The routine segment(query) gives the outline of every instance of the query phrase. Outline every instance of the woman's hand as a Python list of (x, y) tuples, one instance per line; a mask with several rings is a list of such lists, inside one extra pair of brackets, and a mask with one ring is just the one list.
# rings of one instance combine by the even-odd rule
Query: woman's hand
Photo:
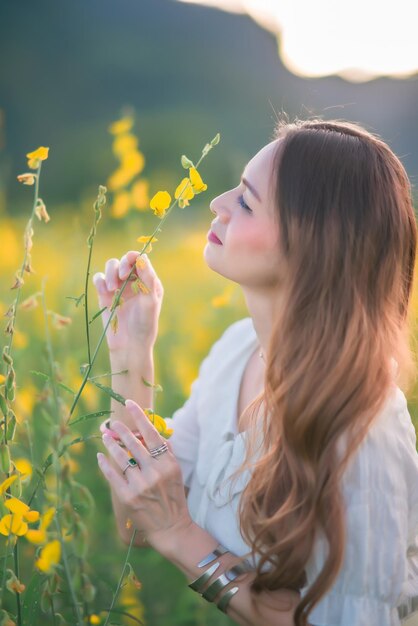
[[(133, 525), (147, 542), (158, 551), (164, 554), (177, 537), (188, 531), (193, 522), (187, 506), (181, 469), (171, 449), (170, 442), (162, 438), (140, 407), (132, 400), (126, 400), (126, 407), (131, 414), (138, 430), (142, 434), (145, 444), (144, 446), (126, 425), (118, 421), (113, 421), (112, 428), (120, 437), (127, 449), (123, 449), (114, 439), (104, 434), (103, 440), (118, 470), (111, 463), (104, 455), (98, 454), (99, 466), (108, 482), (113, 488), (124, 505), (128, 507), (128, 513)], [(169, 448), (155, 459), (148, 451), (159, 447), (166, 442)], [(138, 465), (130, 467), (123, 473), (131, 456), (137, 461)]]
[[(135, 267), (132, 275), (136, 278), (139, 277), (150, 293), (144, 293), (140, 288), (137, 294), (133, 289), (131, 280), (126, 286), (121, 297), (122, 304), (115, 309), (118, 320), (116, 333), (109, 324), (106, 336), (109, 350), (116, 352), (123, 352), (135, 346), (139, 342), (152, 347), (156, 341), (158, 330), (158, 319), (160, 314), (164, 291), (162, 284), (154, 270), (147, 255), (142, 253), (139, 262), (145, 266), (141, 268)], [(116, 290), (120, 288), (134, 266), (139, 255), (139, 251), (129, 251), (121, 259), (111, 258), (105, 263), (105, 273), (96, 273), (92, 278), (97, 291), (100, 309), (107, 306), (107, 310), (102, 313), (103, 324), (106, 324), (110, 315), (110, 309)]]

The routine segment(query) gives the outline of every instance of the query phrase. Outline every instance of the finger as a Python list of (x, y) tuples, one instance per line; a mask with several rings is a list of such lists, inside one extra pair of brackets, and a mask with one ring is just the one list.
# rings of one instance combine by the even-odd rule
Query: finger
[(120, 280), (125, 280), (131, 271), (133, 266), (135, 265), (136, 260), (140, 254), (139, 251), (128, 251), (121, 259), (119, 266), (119, 276)]
[(141, 442), (124, 423), (115, 420), (112, 424), (112, 427), (119, 436), (121, 441), (132, 454), (135, 459), (139, 461), (140, 467), (143, 469), (148, 462), (153, 458), (148, 449), (150, 449), (159, 447), (163, 442), (159, 434), (157, 432), (157, 438), (151, 446), (145, 443), (145, 438), (143, 439), (144, 443)]
[[(139, 468), (141, 465), (140, 460), (136, 454), (134, 450), (129, 449), (128, 453), (122, 449), (120, 445), (108, 434), (104, 433), (102, 437), (103, 442), (106, 447), (112, 458), (115, 462), (122, 472), (126, 468), (128, 463), (128, 460), (132, 455), (139, 464)], [(138, 474), (138, 467), (131, 468)], [(128, 479), (128, 475), (124, 475), (124, 478)]]
[(136, 272), (138, 276), (145, 284), (151, 291), (155, 292), (157, 288), (161, 285), (161, 283), (153, 267), (148, 255), (144, 254), (137, 259), (136, 265)]
[(94, 275), (92, 279), (94, 285), (99, 295), (106, 296), (107, 296), (111, 295), (106, 286), (105, 277), (104, 273), (99, 272), (95, 274)]
[(136, 425), (138, 429), (141, 433), (147, 446), (148, 450), (161, 446), (165, 441), (139, 405), (134, 401), (128, 398), (125, 402), (126, 408), (133, 417)]
[(101, 453), (97, 453), (97, 459), (99, 467), (106, 479), (112, 487), (114, 487), (118, 494), (121, 498), (128, 497), (127, 484), (126, 480), (121, 476), (119, 472), (115, 469), (105, 455)]
[(106, 286), (109, 291), (115, 291), (119, 286), (118, 270), (119, 268), (119, 260), (116, 258), (111, 258), (106, 262), (105, 269), (105, 278)]

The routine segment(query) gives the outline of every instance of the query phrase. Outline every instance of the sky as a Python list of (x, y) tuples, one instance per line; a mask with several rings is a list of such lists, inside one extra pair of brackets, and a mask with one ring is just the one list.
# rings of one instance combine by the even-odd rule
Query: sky
[(285, 66), (296, 75), (304, 77), (317, 77), (336, 74), (351, 82), (363, 82), (381, 76), (405, 79), (418, 72), (418, 0), (398, 0), (394, 3), (383, 0), (350, 0), (351, 3), (335, 0), (178, 0), (183, 2), (217, 7), (230, 12), (249, 14), (253, 19), (278, 36), (278, 51)]

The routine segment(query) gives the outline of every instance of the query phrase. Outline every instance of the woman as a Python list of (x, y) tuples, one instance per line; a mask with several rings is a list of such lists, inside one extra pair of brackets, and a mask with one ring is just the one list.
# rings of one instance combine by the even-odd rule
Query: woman
[[(382, 140), (353, 122), (313, 120), (278, 123), (274, 138), (249, 161), (239, 185), (211, 201), (214, 218), (203, 256), (211, 269), (242, 286), (250, 316), (231, 325), (213, 347), (202, 364), (188, 400), (167, 422), (175, 430), (167, 446), (140, 408), (151, 406), (151, 390), (140, 381), (153, 379), (152, 352), (164, 290), (149, 261), (137, 272), (151, 290), (150, 294), (127, 292), (118, 315), (118, 331), (107, 335), (112, 371), (129, 370), (129, 375), (114, 377), (113, 387), (128, 399), (126, 409), (115, 403), (110, 427), (125, 449), (109, 436), (104, 438), (110, 457), (100, 464), (112, 490), (112, 500), (120, 534), (128, 544), (131, 536), (125, 525), (128, 517), (145, 540), (184, 571), (191, 586), (241, 625), (395, 626), (415, 605), (410, 596), (418, 595), (418, 541), (418, 460), (415, 431), (399, 381), (407, 388), (416, 378), (416, 368), (409, 342), (410, 305), (416, 252), (417, 231), (409, 181), (400, 161)], [(120, 261), (112, 258), (94, 279), (101, 307), (108, 305), (135, 263), (138, 252), (128, 252)], [(130, 467), (128, 450), (139, 464)], [(143, 443), (131, 433), (139, 430)]]

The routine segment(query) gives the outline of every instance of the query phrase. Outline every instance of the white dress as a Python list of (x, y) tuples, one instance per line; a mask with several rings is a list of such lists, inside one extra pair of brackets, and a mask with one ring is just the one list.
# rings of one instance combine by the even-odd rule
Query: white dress
[[(332, 587), (309, 614), (308, 622), (316, 626), (398, 626), (415, 605), (411, 597), (418, 595), (418, 454), (416, 450), (416, 435), (403, 392), (394, 384), (393, 391), (379, 417), (373, 425), (349, 464), (343, 478), (342, 490), (346, 504), (347, 522), (347, 541), (343, 565)], [(230, 486), (227, 480), (244, 459), (246, 431), (238, 432), (237, 404), (241, 379), (249, 358), (259, 345), (252, 321), (249, 316), (232, 324), (214, 344), (200, 366), (198, 378), (192, 383), (190, 399), (165, 422), (175, 430), (170, 440), (181, 468), (185, 485), (189, 487), (188, 504), (192, 519), (235, 555), (248, 557), (254, 566), (255, 562), (248, 556), (250, 548), (241, 537), (237, 510), (240, 496), (251, 475), (248, 469)], [(303, 596), (321, 570), (327, 554), (325, 537), (319, 536), (306, 567), (307, 585), (300, 590)]]

